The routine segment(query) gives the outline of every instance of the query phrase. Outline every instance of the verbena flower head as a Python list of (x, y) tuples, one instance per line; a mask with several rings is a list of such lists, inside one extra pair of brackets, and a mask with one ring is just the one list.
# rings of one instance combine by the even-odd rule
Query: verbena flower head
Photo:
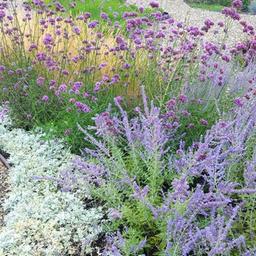
[(42, 98), (43, 103), (44, 102), (48, 102), (49, 98), (47, 95), (44, 95)]
[(234, 0), (232, 3), (232, 7), (237, 9), (241, 9), (243, 7), (243, 3), (242, 0)]
[(159, 3), (155, 1), (152, 1), (149, 3), (152, 8), (159, 8)]

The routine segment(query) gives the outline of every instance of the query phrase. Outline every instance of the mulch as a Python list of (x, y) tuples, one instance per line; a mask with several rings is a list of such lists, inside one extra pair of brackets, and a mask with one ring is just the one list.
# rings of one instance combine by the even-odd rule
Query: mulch
[(0, 228), (3, 224), (4, 216), (5, 212), (4, 214), (3, 204), (7, 193), (9, 188), (8, 181), (8, 170), (10, 167), (6, 159), (8, 156), (9, 155), (5, 153), (0, 150)]

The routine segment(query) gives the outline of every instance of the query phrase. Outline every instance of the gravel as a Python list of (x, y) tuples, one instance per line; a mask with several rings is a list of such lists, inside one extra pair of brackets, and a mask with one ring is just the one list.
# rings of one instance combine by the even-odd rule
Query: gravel
[[(236, 21), (231, 20), (220, 13), (211, 11), (193, 8), (189, 6), (182, 0), (158, 0), (159, 3), (162, 9), (170, 14), (177, 21), (186, 23), (188, 25), (197, 26), (201, 27), (206, 19), (210, 19), (216, 24), (209, 34), (206, 37), (208, 41), (219, 43), (223, 41), (228, 45), (233, 45), (237, 42), (246, 39), (246, 35), (242, 32), (242, 26)], [(255, 27), (256, 27), (256, 16), (253, 15), (241, 14), (241, 20), (243, 20)], [(135, 4), (139, 6), (147, 7), (151, 1), (147, 0), (127, 0), (127, 3), (131, 4)], [(217, 24), (219, 21), (228, 22), (228, 31), (225, 33), (223, 28), (221, 32), (215, 32), (220, 30)]]

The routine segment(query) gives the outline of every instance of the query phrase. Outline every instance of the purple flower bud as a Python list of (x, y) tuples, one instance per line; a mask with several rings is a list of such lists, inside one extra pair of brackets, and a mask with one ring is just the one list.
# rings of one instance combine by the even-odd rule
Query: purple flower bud
[(203, 126), (207, 126), (208, 125), (208, 121), (204, 119), (201, 119), (200, 122)]
[(103, 13), (100, 14), (100, 17), (104, 20), (108, 20), (108, 15), (107, 14), (103, 12)]
[(68, 136), (72, 133), (72, 129), (68, 128), (70, 129), (66, 129), (64, 132), (64, 136)]
[(41, 8), (44, 4), (44, 1), (40, 0), (33, 0), (33, 4), (35, 4), (37, 6), (41, 6)]
[(244, 105), (243, 101), (239, 98), (237, 98), (234, 100), (234, 104), (239, 107), (242, 107)]

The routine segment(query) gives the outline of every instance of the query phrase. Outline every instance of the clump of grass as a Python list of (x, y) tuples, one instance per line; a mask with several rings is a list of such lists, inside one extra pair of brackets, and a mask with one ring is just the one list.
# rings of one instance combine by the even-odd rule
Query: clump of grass
[[(124, 21), (122, 17), (124, 12), (138, 12), (138, 6), (134, 5), (127, 4), (125, 0), (105, 0), (107, 1), (99, 0), (93, 0), (89, 1), (83, 0), (73, 1), (65, 0), (61, 0), (57, 2), (59, 2), (64, 6), (67, 11), (66, 13), (69, 13), (74, 16), (77, 16), (85, 12), (89, 12), (91, 15), (92, 19), (96, 20), (100, 19), (101, 13), (106, 13), (109, 17), (112, 22), (117, 21), (115, 22), (119, 22), (124, 25)], [(147, 14), (145, 15), (149, 15), (153, 11), (148, 8), (149, 9), (146, 9), (144, 14), (141, 14), (141, 16)], [(45, 2), (51, 5), (55, 3), (57, 1), (51, 0), (48, 0)]]
[(225, 6), (217, 4), (213, 4), (201, 3), (190, 3), (189, 5), (194, 8), (197, 8), (205, 10), (213, 11), (217, 12), (221, 12)]

